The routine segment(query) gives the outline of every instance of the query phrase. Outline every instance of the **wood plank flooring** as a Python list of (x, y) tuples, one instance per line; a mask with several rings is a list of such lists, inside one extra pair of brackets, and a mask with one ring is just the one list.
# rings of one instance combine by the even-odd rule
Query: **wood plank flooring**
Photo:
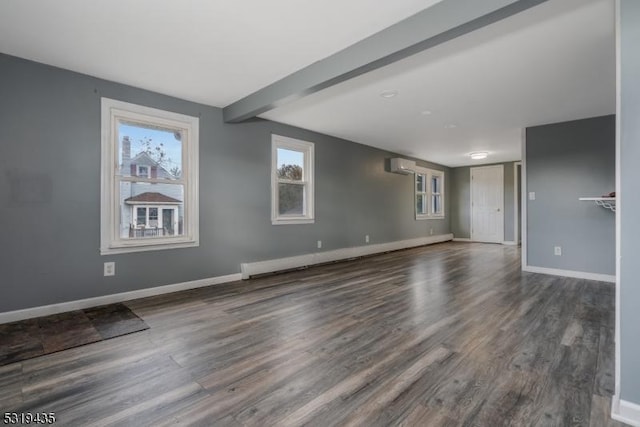
[(54, 411), (63, 426), (171, 426), (175, 425), (218, 426), (503, 426), (621, 426), (608, 418), (613, 386), (614, 286), (610, 284), (520, 272), (520, 251), (516, 247), (452, 242), (385, 254), (357, 260), (129, 302), (128, 306), (150, 326), (150, 330), (0, 367), (0, 407), (5, 411)]

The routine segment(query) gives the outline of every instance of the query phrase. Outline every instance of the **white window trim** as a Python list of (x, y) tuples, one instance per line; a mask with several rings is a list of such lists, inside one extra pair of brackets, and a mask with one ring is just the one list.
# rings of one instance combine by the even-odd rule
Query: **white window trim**
[[(446, 196), (445, 185), (445, 175), (444, 171), (437, 170), (416, 166), (414, 172), (413, 189), (414, 193), (413, 202), (413, 207), (416, 220), (441, 219), (445, 219), (445, 200)], [(441, 187), (440, 191), (442, 211), (436, 214), (431, 213), (432, 207), (432, 197), (433, 193), (431, 183), (432, 176), (438, 176), (441, 180)], [(418, 215), (416, 203), (418, 193), (426, 196), (426, 209), (427, 213)], [(425, 184), (426, 192), (424, 193), (417, 192), (416, 177), (419, 174), (425, 176)]]
[[(315, 222), (314, 209), (314, 143), (273, 134), (272, 135), (272, 150), (271, 173), (271, 217), (272, 225), (301, 224), (309, 224)], [(301, 185), (306, 185), (305, 200), (305, 214), (297, 216), (280, 216), (278, 210), (279, 198), (278, 184), (280, 181), (277, 176), (277, 148), (289, 149), (304, 153), (303, 177)]]
[[(106, 98), (101, 98), (101, 237), (100, 254), (106, 255), (199, 246), (198, 157), (199, 151), (199, 118)], [(120, 209), (118, 197), (119, 191), (115, 173), (119, 167), (118, 160), (117, 122), (121, 119), (136, 122), (157, 124), (180, 129), (184, 132), (182, 144), (183, 174), (178, 184), (184, 185), (184, 236), (164, 237), (145, 239), (120, 239)], [(153, 178), (139, 181), (154, 182)]]

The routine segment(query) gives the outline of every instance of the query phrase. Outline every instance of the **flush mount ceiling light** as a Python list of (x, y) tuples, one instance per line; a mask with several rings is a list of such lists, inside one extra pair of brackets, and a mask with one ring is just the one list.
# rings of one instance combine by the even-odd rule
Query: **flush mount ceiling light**
[(398, 93), (397, 90), (385, 90), (380, 93), (380, 96), (387, 99), (395, 97)]
[(457, 128), (457, 125), (455, 124), (447, 124), (443, 127), (445, 127), (445, 129), (453, 129)]
[(473, 152), (469, 154), (472, 160), (481, 160), (487, 158), (488, 154), (488, 152)]
[(432, 111), (428, 110), (425, 110), (421, 111), (421, 114), (425, 116), (431, 115), (432, 113)]

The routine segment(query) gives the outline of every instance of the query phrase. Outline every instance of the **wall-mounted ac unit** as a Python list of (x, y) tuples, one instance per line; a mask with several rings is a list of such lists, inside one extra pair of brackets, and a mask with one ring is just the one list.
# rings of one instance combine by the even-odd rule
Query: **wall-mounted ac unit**
[(414, 173), (416, 165), (415, 161), (399, 158), (392, 158), (390, 161), (390, 171), (394, 173), (407, 174)]

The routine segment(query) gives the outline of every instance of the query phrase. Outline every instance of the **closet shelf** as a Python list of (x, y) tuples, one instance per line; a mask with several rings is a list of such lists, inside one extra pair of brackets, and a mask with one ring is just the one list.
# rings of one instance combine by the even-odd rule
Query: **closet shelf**
[(614, 212), (616, 211), (616, 197), (582, 197), (578, 199), (581, 201), (593, 201), (596, 205), (610, 210)]

